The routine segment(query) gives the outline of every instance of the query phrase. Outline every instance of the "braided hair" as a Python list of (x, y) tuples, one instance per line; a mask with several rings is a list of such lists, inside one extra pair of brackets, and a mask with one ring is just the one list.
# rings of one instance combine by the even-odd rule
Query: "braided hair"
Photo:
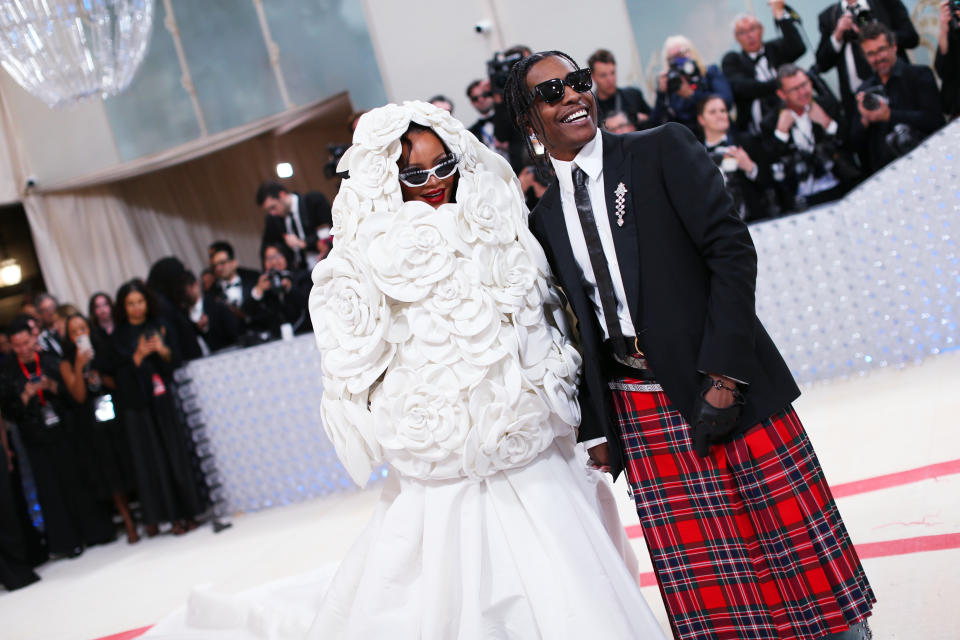
[[(520, 130), (526, 152), (533, 161), (537, 176), (544, 180), (549, 180), (551, 167), (545, 145), (542, 155), (536, 152), (527, 130), (543, 131), (544, 126), (539, 114), (534, 107), (534, 98), (526, 85), (526, 78), (529, 71), (535, 64), (547, 58), (557, 57), (567, 61), (576, 69), (580, 68), (571, 56), (560, 51), (552, 50), (534, 53), (520, 60), (511, 67), (504, 89), (504, 99), (510, 118)], [(548, 142), (545, 138), (542, 142)]]

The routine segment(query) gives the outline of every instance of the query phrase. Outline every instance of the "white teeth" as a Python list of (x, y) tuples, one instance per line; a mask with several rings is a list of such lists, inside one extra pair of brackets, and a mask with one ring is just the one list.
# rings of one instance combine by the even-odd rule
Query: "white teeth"
[(587, 117), (587, 112), (585, 109), (581, 109), (571, 114), (562, 120), (563, 123), (569, 123), (575, 120), (582, 118)]

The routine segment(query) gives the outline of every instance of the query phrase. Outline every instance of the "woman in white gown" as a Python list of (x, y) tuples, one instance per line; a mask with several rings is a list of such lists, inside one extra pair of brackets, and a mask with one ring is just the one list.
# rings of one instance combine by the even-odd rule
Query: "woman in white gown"
[[(525, 208), (518, 183), (508, 164), (444, 111), (426, 103), (412, 102), (375, 109), (362, 117), (339, 169), (350, 170), (333, 205), (335, 247), (314, 270), (310, 309), (323, 366), (322, 423), (347, 471), (362, 486), (380, 463), (387, 462), (391, 471), (372, 519), (315, 605), (317, 614), (307, 635), (310, 640), (351, 638), (405, 640), (664, 638), (637, 585), (637, 566), (604, 476), (586, 466), (586, 455), (574, 445), (580, 415), (576, 392), (581, 357), (564, 336), (565, 320), (543, 252), (527, 229)], [(266, 636), (296, 637), (296, 624), (270, 624), (261, 608), (255, 627), (275, 629)]]

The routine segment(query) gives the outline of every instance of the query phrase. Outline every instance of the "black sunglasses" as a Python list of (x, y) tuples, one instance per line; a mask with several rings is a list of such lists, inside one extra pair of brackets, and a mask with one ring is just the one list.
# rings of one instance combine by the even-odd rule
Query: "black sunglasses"
[(591, 90), (593, 86), (592, 75), (590, 69), (581, 69), (568, 73), (564, 79), (556, 78), (542, 82), (533, 87), (530, 95), (534, 101), (538, 95), (545, 103), (549, 104), (559, 100), (563, 97), (565, 90), (564, 86), (569, 86), (576, 91), (580, 93), (585, 93)]

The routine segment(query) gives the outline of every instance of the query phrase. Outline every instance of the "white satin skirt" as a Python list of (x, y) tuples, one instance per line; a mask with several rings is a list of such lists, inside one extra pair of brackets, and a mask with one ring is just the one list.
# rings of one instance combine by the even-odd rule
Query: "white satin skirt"
[(270, 584), (237, 596), (222, 596), (195, 589), (185, 610), (158, 624), (144, 638), (295, 640), (387, 639), (392, 640), (462, 640), (661, 639), (665, 637), (640, 592), (636, 559), (619, 518), (609, 483), (601, 473), (586, 469), (586, 455), (569, 441), (558, 440), (526, 467), (495, 474), (484, 480), (423, 481), (390, 474), (372, 519), (331, 578), (325, 570)]

